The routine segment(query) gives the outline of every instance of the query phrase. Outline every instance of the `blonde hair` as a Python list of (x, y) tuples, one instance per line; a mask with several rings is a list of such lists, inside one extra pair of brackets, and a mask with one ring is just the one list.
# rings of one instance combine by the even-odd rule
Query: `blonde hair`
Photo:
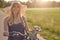
[[(11, 8), (10, 17), (9, 22), (12, 23), (13, 22), (13, 18), (12, 7), (13, 9), (14, 5), (17, 5), (18, 6), (20, 10), (18, 14), (19, 20), (20, 18), (21, 19), (22, 15), (23, 17), (25, 13), (22, 12), (25, 10), (22, 10), (22, 6), (23, 8), (22, 4), (16, 3), (14, 3)], [(20, 21), (21, 21), (21, 20), (20, 20)]]
[(20, 10), (18, 14), (21, 16), (22, 16), (21, 9), (21, 4), (17, 3), (14, 3), (11, 8), (11, 13), (13, 16), (12, 10), (15, 5), (17, 5)]

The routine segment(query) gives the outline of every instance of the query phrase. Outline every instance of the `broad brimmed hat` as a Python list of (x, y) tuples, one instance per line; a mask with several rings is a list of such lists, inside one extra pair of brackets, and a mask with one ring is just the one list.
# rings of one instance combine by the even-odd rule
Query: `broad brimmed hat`
[[(21, 7), (21, 10), (23, 10), (24, 13), (27, 8), (27, 6), (20, 3), (20, 1), (12, 1), (11, 5), (7, 7), (6, 7), (4, 11), (9, 15), (11, 14), (11, 10), (12, 6), (14, 3), (18, 3)], [(21, 11), (21, 12), (22, 12), (23, 11)], [(23, 13), (23, 15), (24, 15), (24, 14)]]

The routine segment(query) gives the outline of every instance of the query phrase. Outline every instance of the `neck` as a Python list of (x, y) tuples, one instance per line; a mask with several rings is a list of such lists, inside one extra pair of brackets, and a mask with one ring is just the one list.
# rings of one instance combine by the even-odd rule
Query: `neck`
[(18, 14), (14, 14), (14, 16), (12, 17), (17, 18), (18, 16)]

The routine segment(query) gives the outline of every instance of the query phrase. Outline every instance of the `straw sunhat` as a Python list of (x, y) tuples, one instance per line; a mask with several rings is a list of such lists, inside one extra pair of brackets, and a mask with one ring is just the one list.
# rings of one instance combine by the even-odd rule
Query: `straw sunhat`
[(20, 3), (20, 1), (12, 1), (11, 6), (5, 8), (5, 14), (6, 12), (9, 16), (11, 13), (11, 8), (14, 3), (16, 3), (20, 4), (21, 9), (20, 12), (24, 14), (22, 15), (24, 15), (27, 8), (27, 6)]

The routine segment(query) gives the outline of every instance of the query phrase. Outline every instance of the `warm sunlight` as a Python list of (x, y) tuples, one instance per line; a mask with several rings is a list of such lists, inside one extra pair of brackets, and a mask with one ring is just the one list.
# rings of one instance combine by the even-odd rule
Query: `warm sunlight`
[[(16, 1), (26, 2), (29, 0), (18, 0)], [(4, 0), (8, 2), (9, 1), (15, 1), (13, 0)]]
[(5, 0), (7, 2), (10, 0)]
[(60, 0), (41, 0), (41, 2), (45, 2), (52, 1), (60, 2)]
[[(45, 2), (52, 1), (60, 2), (60, 0), (40, 0), (41, 2)], [(16, 1), (26, 2), (29, 0), (18, 0)], [(8, 2), (9, 1), (15, 1), (13, 0), (4, 0)]]
[(41, 2), (48, 2), (50, 0), (41, 0)]
[(22, 2), (27, 2), (29, 0), (19, 0)]
[(60, 0), (55, 0), (56, 2), (60, 2)]

